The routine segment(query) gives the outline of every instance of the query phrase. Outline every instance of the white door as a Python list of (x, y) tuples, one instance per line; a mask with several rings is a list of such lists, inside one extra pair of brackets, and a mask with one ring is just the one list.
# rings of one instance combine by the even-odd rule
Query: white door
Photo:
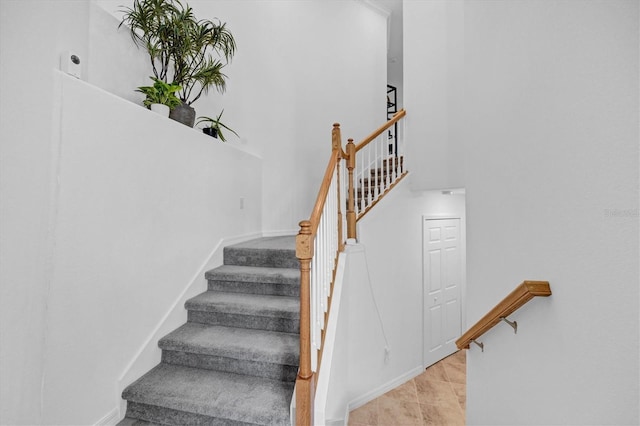
[(455, 340), (461, 335), (462, 313), (461, 304), (462, 266), (461, 262), (460, 219), (423, 219), (423, 264), (424, 314), (423, 318), (424, 342), (423, 354), (425, 367), (433, 364), (456, 351)]

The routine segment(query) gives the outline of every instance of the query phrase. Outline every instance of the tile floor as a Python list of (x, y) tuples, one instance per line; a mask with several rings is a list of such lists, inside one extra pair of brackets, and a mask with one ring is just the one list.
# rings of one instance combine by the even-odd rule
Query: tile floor
[(392, 390), (372, 401), (350, 412), (348, 426), (390, 426), (413, 425), (465, 425), (466, 377), (466, 354), (463, 350), (455, 353), (426, 369), (422, 374)]

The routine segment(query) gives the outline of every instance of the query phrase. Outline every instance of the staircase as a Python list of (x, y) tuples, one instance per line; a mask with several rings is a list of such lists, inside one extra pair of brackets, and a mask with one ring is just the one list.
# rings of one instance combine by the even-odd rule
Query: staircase
[(197, 424), (202, 425), (290, 425), (290, 405), (298, 367), (299, 347), (299, 263), (295, 256), (295, 236), (262, 238), (224, 248), (224, 265), (207, 272), (208, 290), (186, 302), (185, 307), (188, 311), (188, 322), (158, 341), (163, 354), (161, 363), (125, 389), (122, 396), (127, 402), (126, 418), (118, 424), (125, 426), (150, 424), (175, 425)]
[(373, 203), (379, 195), (390, 189), (391, 183), (395, 182), (398, 177), (404, 174), (404, 156), (392, 157), (382, 160), (382, 166), (374, 169), (371, 169), (369, 173), (370, 177), (366, 177), (359, 180), (359, 184), (356, 191), (356, 202), (358, 210), (363, 210)]

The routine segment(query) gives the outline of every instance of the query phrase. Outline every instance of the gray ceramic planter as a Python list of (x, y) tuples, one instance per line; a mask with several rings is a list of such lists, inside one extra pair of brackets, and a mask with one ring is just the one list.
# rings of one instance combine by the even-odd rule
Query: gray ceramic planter
[(171, 110), (169, 117), (172, 119), (190, 127), (194, 127), (196, 112), (195, 114), (195, 109), (188, 105), (183, 103)]

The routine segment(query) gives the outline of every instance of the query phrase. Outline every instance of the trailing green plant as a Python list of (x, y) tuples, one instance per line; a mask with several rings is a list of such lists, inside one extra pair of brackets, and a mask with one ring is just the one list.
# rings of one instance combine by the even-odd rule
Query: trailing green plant
[(222, 115), (224, 111), (223, 109), (220, 114), (216, 118), (212, 118), (204, 116), (198, 117), (198, 120), (196, 124), (204, 123), (208, 123), (207, 127), (213, 129), (219, 137), (222, 142), (227, 142), (222, 132), (222, 128), (230, 131), (239, 137), (239, 136), (236, 132), (220, 121)]
[(148, 109), (154, 103), (166, 105), (171, 109), (181, 104), (181, 100), (174, 94), (181, 89), (180, 85), (167, 83), (156, 77), (150, 77), (154, 82), (153, 86), (144, 86), (138, 87), (137, 92), (143, 93), (146, 97), (143, 103)]
[(154, 75), (159, 79), (166, 82), (170, 81), (182, 87), (177, 96), (188, 106), (214, 86), (220, 93), (225, 91), (227, 76), (221, 71), (231, 60), (236, 50), (236, 44), (233, 35), (220, 20), (199, 20), (194, 16), (193, 9), (179, 0), (134, 0), (133, 7), (121, 10), (124, 14), (120, 26), (125, 24), (129, 27), (132, 39), (137, 45), (146, 49), (149, 55)]

